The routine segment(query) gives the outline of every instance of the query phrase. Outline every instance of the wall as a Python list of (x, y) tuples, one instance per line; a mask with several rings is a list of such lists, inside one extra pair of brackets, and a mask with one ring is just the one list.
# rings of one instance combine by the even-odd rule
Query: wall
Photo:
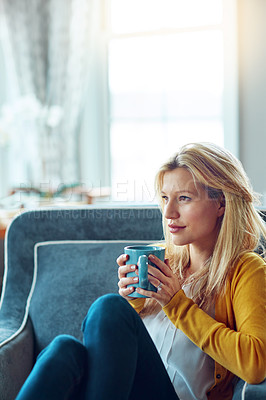
[(266, 0), (238, 0), (238, 18), (239, 40), (239, 116), (240, 158), (255, 190), (264, 194), (264, 207), (266, 207), (266, 38)]

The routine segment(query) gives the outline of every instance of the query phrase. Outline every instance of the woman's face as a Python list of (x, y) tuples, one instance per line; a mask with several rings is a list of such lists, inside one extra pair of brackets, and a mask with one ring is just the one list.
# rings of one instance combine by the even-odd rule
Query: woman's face
[(164, 174), (161, 195), (163, 199), (164, 207), (164, 216), (168, 222), (168, 227), (174, 244), (180, 246), (188, 244), (195, 246), (201, 251), (212, 250), (216, 240), (219, 228), (218, 218), (224, 214), (224, 206), (216, 199), (210, 199), (207, 193), (201, 185), (194, 181), (190, 172), (184, 168), (177, 168)]

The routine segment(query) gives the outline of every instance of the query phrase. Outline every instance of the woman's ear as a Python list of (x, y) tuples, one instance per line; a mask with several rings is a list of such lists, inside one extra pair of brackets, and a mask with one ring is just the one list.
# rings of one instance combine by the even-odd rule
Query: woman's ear
[(220, 216), (224, 215), (225, 209), (225, 198), (223, 194), (218, 201), (219, 206), (218, 209), (218, 215), (220, 218)]

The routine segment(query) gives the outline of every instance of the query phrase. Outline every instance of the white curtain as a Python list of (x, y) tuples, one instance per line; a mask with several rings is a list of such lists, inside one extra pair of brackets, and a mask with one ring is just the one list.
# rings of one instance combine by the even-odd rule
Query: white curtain
[(79, 133), (88, 87), (90, 56), (93, 34), (93, 24), (94, 0), (0, 0), (5, 18), (11, 50), (7, 56), (13, 58), (12, 62), (15, 67), (13, 73), (13, 82), (17, 82), (18, 90), (18, 99), (10, 108), (16, 120), (16, 126), (11, 143), (11, 152), (16, 168), (13, 172), (20, 179), (38, 185), (50, 182), (52, 186), (63, 183), (72, 183), (79, 180)]

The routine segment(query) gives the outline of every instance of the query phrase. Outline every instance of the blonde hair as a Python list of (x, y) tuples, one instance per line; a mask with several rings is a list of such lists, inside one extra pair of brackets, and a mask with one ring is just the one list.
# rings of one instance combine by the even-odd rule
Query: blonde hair
[[(210, 143), (192, 143), (182, 147), (179, 152), (160, 168), (156, 176), (156, 191), (160, 198), (161, 207), (163, 212), (163, 203), (160, 195), (163, 183), (164, 174), (177, 168), (186, 168), (192, 175), (194, 180), (202, 184), (210, 198), (222, 198), (225, 204), (225, 211), (220, 223), (220, 228), (215, 246), (212, 255), (199, 272), (193, 274), (191, 280), (192, 287), (198, 284), (193, 299), (201, 308), (208, 308), (218, 295), (224, 294), (227, 280), (229, 275), (240, 256), (248, 251), (253, 251), (259, 247), (263, 257), (265, 257), (264, 244), (266, 237), (266, 229), (264, 221), (255, 207), (259, 197), (253, 191), (251, 185), (240, 161), (228, 151)], [(189, 264), (189, 247), (173, 245), (166, 221), (163, 216), (163, 223), (166, 245), (167, 255), (171, 267), (182, 279)], [(157, 307), (151, 307), (154, 300), (150, 299), (146, 301), (148, 307), (144, 307), (144, 313)]]

